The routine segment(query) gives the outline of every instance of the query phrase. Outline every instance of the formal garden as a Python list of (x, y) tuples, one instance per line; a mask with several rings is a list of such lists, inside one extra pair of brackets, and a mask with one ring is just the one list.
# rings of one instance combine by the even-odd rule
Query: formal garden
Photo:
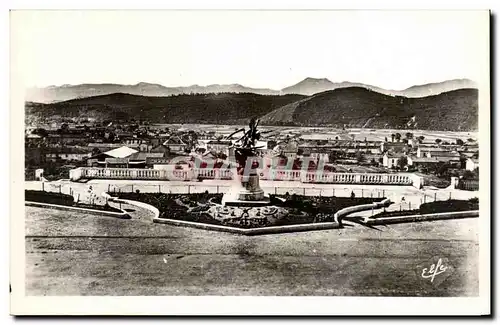
[[(346, 207), (371, 203), (383, 200), (383, 198), (333, 197), (316, 197), (296, 195), (270, 195), (270, 205), (263, 207), (222, 207), (221, 203), (223, 194), (200, 193), (196, 194), (179, 194), (130, 192), (128, 193), (109, 193), (113, 196), (123, 199), (138, 201), (149, 204), (157, 208), (160, 212), (159, 218), (170, 219), (244, 228), (253, 228), (271, 226), (292, 225), (325, 222), (334, 222), (334, 213)], [(213, 213), (216, 208), (217, 214)]]

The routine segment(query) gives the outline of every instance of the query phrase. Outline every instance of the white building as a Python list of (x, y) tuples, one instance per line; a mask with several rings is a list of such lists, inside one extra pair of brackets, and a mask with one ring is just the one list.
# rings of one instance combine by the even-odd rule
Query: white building
[(383, 166), (387, 167), (388, 168), (397, 167), (399, 162), (399, 160), (401, 157), (402, 156), (398, 156), (388, 153), (386, 153), (383, 157)]
[(466, 170), (473, 171), (477, 168), (479, 168), (479, 160), (474, 158), (470, 158), (466, 160)]

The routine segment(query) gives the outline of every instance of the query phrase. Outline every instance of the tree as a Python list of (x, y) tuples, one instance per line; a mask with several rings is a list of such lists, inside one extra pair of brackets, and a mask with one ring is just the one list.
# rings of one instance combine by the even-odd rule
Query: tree
[(460, 145), (464, 145), (464, 141), (460, 139), (457, 139), (456, 142), (456, 144), (462, 146)]
[(385, 138), (385, 142), (388, 142), (388, 138), (386, 136)]
[(222, 160), (226, 160), (227, 159), (227, 155), (223, 152), (221, 151), (217, 153), (217, 158)]
[(66, 123), (63, 123), (60, 128), (63, 133), (66, 133), (68, 131), (69, 127), (70, 126)]
[(113, 142), (115, 140), (115, 136), (116, 137), (114, 132), (110, 131), (111, 132), (106, 132), (104, 138), (105, 136), (105, 139), (109, 142)]
[(474, 179), (475, 175), (472, 171), (466, 170), (463, 175), (463, 179), (466, 180), (470, 180)]
[(394, 132), (392, 135), (391, 133), (391, 138), (392, 142), (394, 142), (395, 136)]
[(401, 170), (405, 168), (404, 167), (408, 164), (408, 160), (406, 156), (402, 156), (399, 160), (398, 158), (398, 166)]
[(442, 176), (446, 173), (449, 167), (448, 164), (444, 163), (445, 162), (440, 162), (439, 164), (435, 166), (433, 172), (434, 170), (435, 175)]
[(467, 141), (473, 143), (471, 142), (475, 142), (476, 141), (472, 138), (468, 138)]
[(364, 155), (361, 151), (358, 151), (356, 154), (356, 159), (359, 164), (360, 164), (364, 163), (366, 159)]
[(395, 137), (398, 142), (401, 140), (401, 136), (402, 137), (400, 133), (396, 133), (395, 136)]
[(413, 134), (414, 133), (408, 132), (404, 135), (406, 135), (406, 139), (412, 139), (413, 138)]
[(339, 137), (337, 136), (336, 135), (335, 140), (339, 140)]
[(424, 143), (423, 142), (425, 138), (424, 136), (419, 136), (418, 138), (418, 142), (420, 143)]
[(437, 138), (435, 141), (435, 143), (439, 145), (442, 141), (441, 139)]
[(101, 153), (100, 149), (96, 147), (95, 146), (92, 150), (92, 156), (93, 156), (97, 155)]
[(34, 129), (32, 133), (38, 135), (42, 137), (47, 137), (48, 135), (48, 131), (43, 128), (37, 128), (35, 129)]

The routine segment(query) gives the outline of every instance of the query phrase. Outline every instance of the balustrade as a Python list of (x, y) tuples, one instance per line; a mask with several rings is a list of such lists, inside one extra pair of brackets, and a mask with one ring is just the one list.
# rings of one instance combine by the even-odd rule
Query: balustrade
[[(76, 180), (80, 178), (125, 179), (177, 180), (193, 180), (197, 178), (220, 179), (232, 179), (233, 175), (232, 170), (226, 169), (213, 169), (203, 168), (188, 170), (167, 170), (145, 169), (109, 168), (81, 167), (72, 171), (72, 179)], [(297, 170), (259, 170), (258, 172), (262, 179), (273, 180), (284, 180), (301, 181), (305, 183), (358, 184), (382, 184), (409, 185), (413, 184), (414, 175), (402, 174), (371, 174), (351, 173), (313, 172)]]

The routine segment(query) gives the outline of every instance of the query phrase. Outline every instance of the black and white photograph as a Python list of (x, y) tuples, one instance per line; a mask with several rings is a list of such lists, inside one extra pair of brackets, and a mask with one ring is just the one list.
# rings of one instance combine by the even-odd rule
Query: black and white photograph
[[(45, 313), (120, 314), (147, 312), (161, 314), (198, 313), (196, 308), (174, 309), (171, 301), (205, 298), (213, 313), (274, 314), (267, 309), (253, 310), (250, 304), (225, 305), (232, 299), (263, 299), (270, 310), (274, 300), (287, 297), (301, 299), (321, 297), (329, 307), (323, 314), (338, 314), (366, 305), (366, 313), (402, 314), (412, 306), (389, 307), (389, 301), (418, 298), (450, 305), (431, 313), (489, 314), (490, 272), (490, 140), (489, 11), (273, 10), (13, 10), (10, 14), (11, 42), (11, 144), (11, 178), (13, 210), (11, 217), (11, 312), (15, 314)], [(286, 314), (287, 306), (280, 305), (279, 314)]]

